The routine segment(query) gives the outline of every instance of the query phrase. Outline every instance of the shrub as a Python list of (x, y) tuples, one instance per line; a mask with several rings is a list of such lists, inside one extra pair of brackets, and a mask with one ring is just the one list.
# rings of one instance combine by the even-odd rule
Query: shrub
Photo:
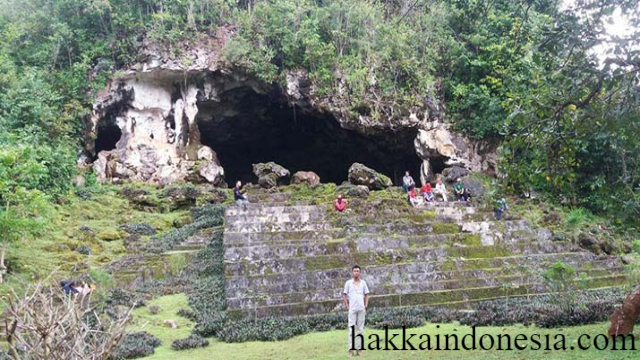
[(217, 332), (216, 336), (226, 342), (263, 341), (277, 341), (291, 338), (291, 337), (307, 333), (311, 330), (307, 321), (303, 318), (263, 318), (255, 320), (241, 320), (225, 326)]
[(140, 298), (140, 296), (120, 288), (114, 288), (106, 300), (106, 305), (117, 306), (136, 307), (140, 307), (145, 305), (144, 300)]
[(171, 230), (159, 237), (154, 237), (147, 247), (147, 251), (154, 253), (161, 253), (169, 250), (178, 244), (184, 241), (190, 236), (194, 235), (198, 230), (220, 226), (224, 223), (224, 206), (220, 205), (206, 205), (202, 207), (207, 209), (192, 209), (192, 215), (194, 222), (187, 224), (180, 228)]
[(197, 317), (195, 313), (191, 310), (183, 308), (177, 311), (177, 315), (188, 319), (194, 321), (194, 322), (197, 321)]
[(634, 240), (632, 244), (633, 250), (636, 254), (640, 254), (640, 240)]
[(156, 234), (156, 230), (150, 225), (145, 223), (129, 223), (123, 224), (120, 228), (126, 232), (130, 234), (139, 235), (145, 235), (150, 236)]
[(209, 345), (209, 341), (199, 335), (195, 334), (191, 334), (190, 336), (184, 339), (180, 339), (172, 341), (172, 349), (179, 351), (179, 350), (190, 349), (201, 347), (205, 347)]
[(75, 193), (77, 197), (83, 200), (88, 200), (92, 199), (93, 195), (93, 191), (89, 188), (83, 187), (84, 188), (80, 188), (76, 189)]
[(573, 208), (569, 213), (566, 218), (566, 222), (567, 226), (572, 227), (577, 227), (583, 224), (591, 219), (591, 213), (587, 210), (583, 208)]
[(161, 307), (157, 305), (150, 305), (148, 308), (150, 314), (155, 315), (159, 314), (161, 311)]
[(126, 334), (114, 352), (110, 357), (111, 360), (140, 358), (148, 356), (154, 353), (154, 349), (162, 344), (160, 339), (144, 331), (140, 332)]

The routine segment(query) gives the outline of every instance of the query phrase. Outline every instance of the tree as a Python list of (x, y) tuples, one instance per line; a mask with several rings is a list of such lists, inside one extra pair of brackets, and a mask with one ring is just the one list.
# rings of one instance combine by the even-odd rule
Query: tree
[(23, 297), (13, 292), (8, 298), (4, 318), (4, 338), (7, 342), (10, 355), (14, 359), (108, 359), (124, 336), (125, 326), (130, 318), (132, 308), (123, 316), (113, 320), (107, 316), (101, 316), (91, 307), (64, 294), (63, 290), (40, 282), (28, 287)]
[(45, 195), (37, 187), (48, 172), (46, 166), (32, 157), (34, 150), (30, 147), (18, 145), (10, 146), (0, 149), (0, 239), (1, 243), (0, 258), (0, 283), (7, 270), (5, 262), (5, 256), (7, 248), (10, 243), (22, 240), (27, 236), (36, 236), (42, 234), (50, 206)]

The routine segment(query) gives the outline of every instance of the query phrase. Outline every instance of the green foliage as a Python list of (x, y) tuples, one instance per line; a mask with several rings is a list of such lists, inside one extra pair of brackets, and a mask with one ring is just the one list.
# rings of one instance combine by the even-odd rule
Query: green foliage
[(566, 223), (569, 228), (576, 228), (581, 226), (589, 222), (593, 217), (589, 212), (589, 211), (583, 208), (573, 208), (568, 214), (566, 218)]
[(191, 334), (188, 338), (182, 339), (174, 340), (171, 345), (172, 349), (176, 350), (180, 350), (191, 349), (201, 347), (205, 347), (209, 345), (209, 341), (206, 339), (196, 334)]
[(151, 334), (144, 331), (131, 333), (125, 335), (113, 354), (108, 358), (112, 360), (125, 359), (133, 359), (148, 356), (154, 353), (154, 349), (162, 344), (161, 340)]

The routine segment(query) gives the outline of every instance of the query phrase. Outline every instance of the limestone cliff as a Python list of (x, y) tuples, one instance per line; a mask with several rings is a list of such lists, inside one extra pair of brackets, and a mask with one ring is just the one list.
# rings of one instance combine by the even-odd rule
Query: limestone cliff
[[(221, 28), (215, 37), (199, 39), (196, 44), (186, 45), (178, 58), (159, 48), (148, 44), (140, 50), (137, 63), (117, 73), (107, 88), (98, 94), (90, 119), (86, 144), (87, 155), (80, 160), (84, 163), (92, 163), (100, 181), (121, 181), (126, 179), (164, 184), (185, 180), (223, 185), (225, 181), (225, 170), (232, 171), (233, 180), (242, 176), (238, 163), (253, 161), (273, 149), (282, 147), (281, 153), (274, 149), (271, 160), (287, 163), (296, 170), (313, 170), (329, 180), (339, 179), (336, 171), (342, 171), (355, 161), (363, 162), (396, 178), (401, 169), (419, 169), (422, 180), (427, 180), (445, 167), (456, 165), (474, 171), (495, 172), (495, 146), (471, 141), (449, 130), (442, 107), (433, 101), (426, 102), (423, 108), (407, 109), (396, 116), (380, 119), (367, 114), (355, 114), (341, 107), (341, 93), (320, 96), (304, 70), (287, 71), (283, 84), (265, 82), (238, 67), (226, 64), (220, 56), (220, 49), (233, 31)], [(222, 162), (218, 154), (221, 149), (230, 154)]]

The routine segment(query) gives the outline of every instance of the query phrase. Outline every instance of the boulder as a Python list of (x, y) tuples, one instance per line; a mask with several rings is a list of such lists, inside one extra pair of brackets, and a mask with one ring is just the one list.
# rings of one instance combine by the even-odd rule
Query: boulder
[(362, 164), (358, 163), (354, 163), (349, 169), (348, 174), (348, 178), (350, 183), (354, 185), (362, 185), (367, 186), (370, 190), (381, 190), (392, 186), (391, 180), (386, 176)]
[(621, 308), (614, 311), (611, 317), (611, 324), (607, 334), (611, 337), (618, 335), (624, 335), (631, 334), (634, 328), (634, 326), (640, 314), (640, 284), (634, 288), (634, 289), (625, 299)]
[(311, 171), (298, 171), (292, 176), (291, 183), (294, 184), (300, 184), (315, 185), (320, 184), (320, 177), (315, 173)]
[(448, 127), (443, 124), (438, 124), (428, 129), (423, 129), (419, 130), (414, 142), (414, 146), (419, 157), (424, 160), (436, 158), (444, 159), (447, 166), (458, 166), (469, 169), (474, 172), (482, 172), (495, 175), (497, 168), (497, 143), (484, 140), (471, 140), (458, 133), (451, 131)]
[(215, 186), (225, 186), (224, 175), (224, 169), (218, 164), (212, 160), (205, 160), (200, 163), (198, 170), (198, 174), (200, 178), (209, 183)]
[(210, 147), (203, 145), (198, 149), (197, 154), (197, 159), (200, 160), (217, 161), (217, 155)]
[(465, 168), (458, 166), (451, 166), (453, 167), (445, 168), (442, 173), (444, 180), (450, 183), (451, 183), (455, 182), (458, 178), (462, 178), (470, 174), (470, 171)]
[(86, 178), (82, 175), (76, 175), (73, 182), (75, 187), (84, 187), (86, 184)]
[(580, 246), (596, 254), (601, 254), (602, 252), (601, 245), (602, 247), (602, 241), (586, 232), (583, 232), (578, 235), (578, 242)]
[(290, 176), (290, 172), (285, 168), (273, 162), (269, 162), (267, 163), (261, 163), (253, 164), (253, 172), (258, 178), (258, 183), (261, 187), (266, 188), (272, 188), (286, 183), (286, 179)]
[(463, 182), (465, 186), (471, 195), (473, 199), (478, 199), (482, 198), (485, 194), (486, 190), (483, 184), (479, 181), (469, 177), (465, 178), (463, 178)]
[(178, 328), (177, 324), (176, 323), (173, 319), (168, 319), (163, 321), (163, 325), (165, 326), (173, 329)]
[(362, 185), (354, 185), (346, 182), (336, 188), (336, 193), (341, 194), (349, 199), (349, 197), (366, 198), (369, 194), (369, 187)]

